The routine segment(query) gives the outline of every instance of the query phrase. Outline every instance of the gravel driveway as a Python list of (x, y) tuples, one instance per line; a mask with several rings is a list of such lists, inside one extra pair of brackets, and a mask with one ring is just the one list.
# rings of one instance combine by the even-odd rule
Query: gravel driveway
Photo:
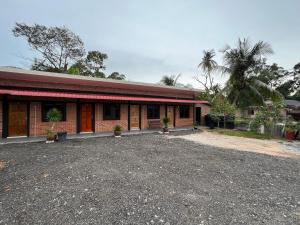
[(179, 138), (170, 139), (163, 135), (154, 134), (112, 138), (114, 137), (83, 139), (51, 144), (39, 143), (6, 145), (0, 146), (0, 160), (7, 162), (7, 168), (0, 172), (0, 224), (112, 224), (162, 224), (166, 225), (177, 224), (237, 224), (252, 224), (293, 225), (300, 224), (300, 159), (274, 156), (242, 151), (228, 150), (204, 145)]

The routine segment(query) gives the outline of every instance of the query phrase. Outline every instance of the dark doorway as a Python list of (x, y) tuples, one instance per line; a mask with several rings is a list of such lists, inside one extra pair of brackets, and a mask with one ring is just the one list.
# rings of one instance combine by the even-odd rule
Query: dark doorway
[(201, 125), (201, 107), (196, 107), (196, 118), (195, 119), (196, 125)]

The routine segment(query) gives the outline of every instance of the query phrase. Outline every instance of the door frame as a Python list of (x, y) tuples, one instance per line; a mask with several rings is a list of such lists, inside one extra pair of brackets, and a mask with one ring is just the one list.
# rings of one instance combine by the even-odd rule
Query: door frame
[(7, 96), (4, 96), (2, 100), (2, 121), (2, 137), (5, 138), (13, 138), (24, 137), (22, 136), (10, 136), (9, 131), (9, 104), (12, 102), (19, 102), (26, 103), (27, 110), (26, 111), (26, 137), (29, 137), (30, 135), (30, 104), (31, 102), (27, 100), (9, 100), (8, 101)]
[(90, 132), (95, 133), (95, 103), (93, 102), (80, 102), (78, 99), (76, 105), (77, 105), (76, 109), (77, 107), (77, 120), (76, 118), (77, 122), (77, 133), (84, 133), (86, 132), (81, 132), (81, 105), (85, 104), (89, 104), (92, 105), (92, 131)]
[[(196, 108), (195, 106), (195, 121), (198, 126), (201, 125), (202, 120), (201, 116), (202, 118), (202, 108), (197, 106)], [(198, 121), (197, 120), (198, 115), (197, 110), (198, 108), (200, 110), (200, 114), (199, 117), (200, 121)], [(197, 123), (199, 122), (199, 124)]]
[(134, 103), (128, 102), (128, 129), (130, 132), (131, 128), (131, 106), (138, 106), (138, 110), (139, 124), (139, 130), (143, 129), (141, 128), (142, 118), (141, 119), (142, 113), (142, 104), (136, 103)]

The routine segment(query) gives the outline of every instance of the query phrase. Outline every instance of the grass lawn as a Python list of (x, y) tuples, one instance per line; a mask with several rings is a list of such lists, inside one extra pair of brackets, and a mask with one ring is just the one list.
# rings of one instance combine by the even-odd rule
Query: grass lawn
[(219, 129), (215, 129), (217, 130), (212, 130), (212, 132), (216, 132), (220, 134), (232, 136), (244, 137), (248, 138), (265, 139), (271, 139), (272, 137), (270, 135), (266, 134), (259, 134), (253, 131), (241, 131), (237, 130)]

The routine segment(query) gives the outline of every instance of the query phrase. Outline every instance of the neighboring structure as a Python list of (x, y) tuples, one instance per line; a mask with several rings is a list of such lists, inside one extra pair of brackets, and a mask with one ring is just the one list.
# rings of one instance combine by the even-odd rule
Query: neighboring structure
[(300, 121), (300, 101), (294, 100), (285, 100), (284, 102), (286, 113), (287, 115), (291, 115), (296, 121)]
[[(281, 114), (283, 118), (285, 118), (289, 115), (291, 115), (296, 121), (300, 121), (300, 101), (294, 100), (289, 100), (285, 99), (284, 102), (284, 107), (282, 110)], [(254, 107), (249, 107), (246, 109), (242, 111), (240, 110), (236, 112), (236, 117), (249, 118), (254, 118), (258, 111), (259, 110), (258, 107), (252, 106)], [(267, 106), (272, 110), (272, 103), (273, 102), (270, 101), (266, 102)]]
[(209, 113), (209, 107), (206, 101), (194, 100), (200, 90), (141, 83), (112, 80), (73, 75), (24, 70), (9, 68), (0, 68), (0, 134), (3, 138), (25, 136), (44, 136), (51, 123), (47, 121), (47, 112), (54, 107), (61, 111), (62, 115), (62, 120), (56, 123), (55, 130), (57, 131), (64, 130), (71, 134), (91, 132), (111, 132), (114, 126), (118, 124), (122, 126), (124, 130), (140, 130), (160, 127), (162, 118), (166, 116), (170, 118), (170, 127), (180, 127), (191, 126), (195, 123), (203, 124), (205, 115)]

